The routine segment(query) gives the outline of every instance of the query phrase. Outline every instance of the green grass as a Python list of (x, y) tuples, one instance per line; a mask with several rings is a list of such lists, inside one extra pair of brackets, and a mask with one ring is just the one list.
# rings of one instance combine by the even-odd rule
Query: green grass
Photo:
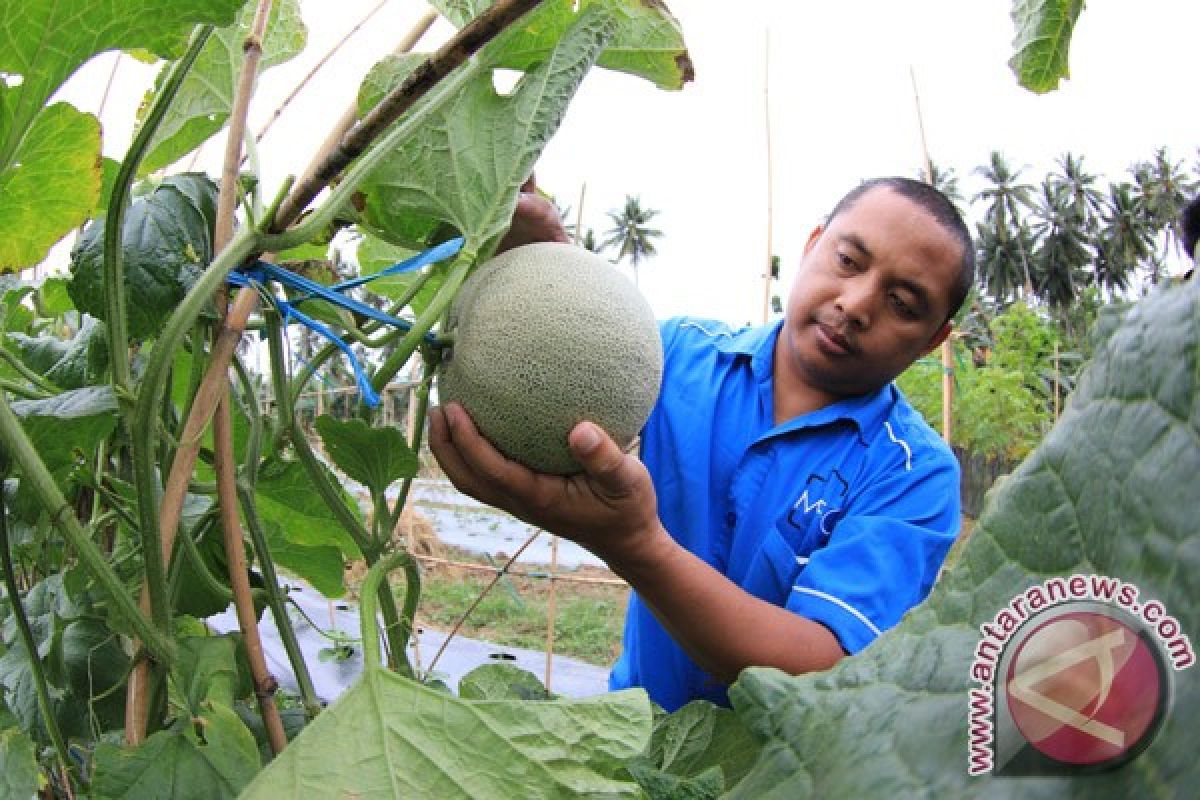
[[(598, 665), (609, 666), (618, 654), (628, 593), (625, 587), (584, 585), (559, 580), (556, 590), (554, 653)], [(545, 651), (547, 642), (547, 611), (549, 602), (550, 582), (545, 579), (506, 577), (496, 584), (473, 611), (461, 628), (460, 634), (500, 645)], [(491, 574), (446, 567), (423, 570), (421, 603), (418, 608), (418, 623), (424, 627), (449, 631), (491, 581)]]

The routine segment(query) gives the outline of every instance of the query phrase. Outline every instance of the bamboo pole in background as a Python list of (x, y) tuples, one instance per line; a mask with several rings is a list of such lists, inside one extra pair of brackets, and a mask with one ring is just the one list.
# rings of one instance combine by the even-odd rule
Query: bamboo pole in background
[(772, 143), (769, 96), (769, 29), (765, 32), (764, 53), (764, 100), (766, 176), (766, 249), (763, 300), (761, 320), (764, 325), (769, 317), (773, 267), (773, 190), (772, 167)]

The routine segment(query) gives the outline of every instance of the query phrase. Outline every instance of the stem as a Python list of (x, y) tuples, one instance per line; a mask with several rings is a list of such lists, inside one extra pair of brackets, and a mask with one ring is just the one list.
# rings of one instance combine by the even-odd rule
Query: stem
[(339, 523), (352, 538), (363, 557), (369, 559), (374, 550), (369, 534), (347, 506), (338, 490), (331, 484), (325, 471), (313, 452), (303, 432), (296, 423), (284, 372), (285, 359), (283, 350), (279, 316), (275, 311), (265, 313), (273, 388), (279, 417), (289, 434), (298, 457), (318, 493)]
[[(148, 151), (152, 140), (184, 79), (212, 32), (213, 26), (203, 26), (196, 30), (183, 57), (175, 64), (154, 101), (118, 170), (106, 213), (103, 248), (104, 254), (103, 262), (107, 334), (114, 388), (119, 394), (131, 386), (130, 368), (127, 354), (129, 349), (122, 251), (123, 223), (132, 184), (142, 159)], [(165, 629), (166, 617), (155, 616), (155, 622)], [(147, 571), (156, 568), (147, 558)], [(161, 594), (156, 599), (162, 601)]]
[(5, 379), (0, 379), (0, 391), (4, 391), (25, 399), (44, 399), (53, 395), (36, 389), (29, 388), (21, 384)]
[(542, 0), (499, 0), (461, 29), (412, 73), (401, 85), (391, 92), (344, 137), (341, 142), (310, 175), (301, 180), (281, 208), (274, 230), (281, 230), (293, 221), (324, 188), (353, 161), (363, 154), (369, 145), (435, 86), (444, 84), (443, 79), (518, 18), (537, 5)]
[(58, 394), (61, 390), (33, 371), (21, 361), (19, 357), (0, 344), (0, 357), (7, 365), (11, 367), (23, 378), (31, 383), (36, 387), (50, 395)]
[(287, 612), (285, 596), (281, 590), (261, 521), (258, 515), (253, 494), (248, 487), (239, 482), (238, 495), (265, 585), (266, 598), (297, 681), (308, 719), (314, 719), (322, 707), (301, 649)]
[(23, 601), (18, 588), (15, 571), (11, 557), (7, 525), (8, 515), (3, 491), (0, 489), (0, 556), (2, 560), (5, 586), (21, 639), (29, 659), (30, 669), (33, 676), (39, 709), (42, 721), (53, 743), (64, 773), (64, 783), (70, 786), (70, 776), (74, 773), (65, 742), (50, 703), (49, 690), (41, 661), (37, 654), (36, 642), (23, 606)]
[(60, 532), (109, 599), (112, 612), (144, 642), (151, 655), (163, 665), (169, 664), (175, 652), (171, 640), (140, 612), (121, 580), (111, 568), (106, 557), (88, 535), (71, 509), (4, 396), (0, 393), (0, 442), (5, 453), (20, 468), (23, 482), (49, 514), (51, 524)]
[[(405, 643), (410, 636), (420, 591), (420, 579), (419, 568), (411, 555), (405, 552), (393, 552), (382, 558), (369, 569), (362, 586), (360, 602), (360, 620), (364, 652), (364, 663), (366, 668), (381, 666), (380, 636), (376, 623), (377, 599), (392, 595), (391, 587), (384, 579), (389, 572), (399, 566), (404, 568), (406, 579), (404, 613)], [(400, 656), (406, 669), (401, 671), (408, 677), (413, 677), (413, 671), (402, 648)]]
[[(416, 393), (417, 399), (417, 406), (413, 418), (413, 429), (409, 447), (413, 453), (419, 455), (429, 404), (430, 389), (436, 372), (436, 360), (426, 364), (426, 372)], [(402, 514), (410, 492), (413, 481), (412, 476), (403, 480), (392, 514), (390, 522), (390, 527), (393, 532), (399, 526)]]
[(372, 385), (377, 391), (381, 391), (401, 369), (422, 341), (425, 335), (441, 317), (456, 295), (474, 260), (474, 254), (463, 250), (457, 257), (446, 281), (439, 289), (434, 299), (417, 320), (401, 341), (397, 348), (385, 361), (376, 372), (372, 380)]

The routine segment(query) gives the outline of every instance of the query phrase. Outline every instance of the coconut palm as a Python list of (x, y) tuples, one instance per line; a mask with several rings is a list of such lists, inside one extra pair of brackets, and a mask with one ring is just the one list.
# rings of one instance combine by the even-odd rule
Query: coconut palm
[(1035, 239), (1028, 225), (1023, 220), (1017, 230), (998, 230), (991, 225), (984, 223), (977, 224), (976, 236), (978, 281), (988, 295), (1001, 309), (1019, 297), (1027, 285), (1032, 292), (1032, 278), (1029, 270), (1027, 254), (1032, 252), (1035, 246)]
[[(1024, 289), (1028, 294), (1034, 290), (1030, 262), (1030, 236), (1022, 215), (1031, 207), (1032, 185), (1018, 182), (1022, 170), (1012, 170), (1001, 153), (993, 151), (990, 156), (989, 165), (975, 169), (989, 185), (976, 194), (972, 200), (984, 200), (988, 205), (983, 220), (988, 232), (980, 231), (981, 242), (987, 240), (992, 246), (980, 248), (979, 270), (982, 282), (988, 286), (1008, 286), (1007, 276), (989, 274), (995, 271), (1005, 272), (1011, 268), (1010, 259), (1015, 255), (1021, 268)], [(992, 253), (1005, 259), (995, 264), (989, 259)], [(992, 295), (1002, 303), (1007, 295)]]
[(931, 185), (940, 191), (959, 209), (960, 213), (964, 210), (965, 199), (959, 188), (957, 175), (954, 168), (941, 169), (936, 163), (930, 161), (929, 166), (931, 173), (927, 175), (924, 166), (919, 171), (920, 180)]
[(1094, 271), (1095, 282), (1109, 298), (1116, 292), (1128, 289), (1132, 276), (1138, 267), (1154, 261), (1154, 242), (1155, 232), (1130, 183), (1110, 184), (1109, 195), (1102, 213), (1100, 234)]
[(657, 253), (653, 240), (663, 235), (661, 231), (647, 226), (647, 223), (660, 212), (654, 209), (642, 209), (639, 197), (627, 195), (623, 209), (609, 211), (608, 215), (614, 226), (606, 232), (606, 238), (601, 244), (601, 249), (617, 248), (616, 262), (628, 257), (632, 264), (635, 283), (637, 283), (638, 268), (642, 260)]
[[(1182, 162), (1172, 163), (1165, 148), (1159, 148), (1151, 160), (1135, 164), (1131, 170), (1134, 176), (1135, 196), (1156, 233), (1161, 231), (1166, 233), (1160, 258), (1155, 260), (1161, 263), (1173, 252), (1177, 255), (1181, 252), (1181, 242), (1177, 224), (1183, 209), (1196, 191), (1196, 182), (1190, 179)], [(1157, 282), (1157, 268), (1152, 273), (1152, 281)]]
[(1038, 243), (1033, 259), (1036, 294), (1041, 300), (1060, 314), (1073, 303), (1086, 275), (1085, 269), (1093, 260), (1093, 253), (1082, 214), (1069, 185), (1052, 174), (1044, 179), (1034, 213), (1033, 231)]
[(1095, 186), (1098, 177), (1084, 170), (1082, 155), (1077, 157), (1068, 152), (1058, 159), (1059, 172), (1051, 176), (1051, 179), (1062, 187), (1066, 194), (1065, 200), (1067, 212), (1075, 218), (1074, 222), (1088, 237), (1094, 236), (1099, 224), (1099, 216), (1104, 204), (1104, 193)]

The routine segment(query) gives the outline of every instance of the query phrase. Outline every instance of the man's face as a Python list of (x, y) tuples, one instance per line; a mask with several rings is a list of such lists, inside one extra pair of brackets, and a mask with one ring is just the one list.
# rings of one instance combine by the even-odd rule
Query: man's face
[(889, 188), (877, 187), (860, 196), (855, 203), (812, 233), (789, 297), (786, 318), (777, 348), (776, 366), (810, 389), (836, 398), (871, 392), (894, 378), (915, 360), (939, 345), (948, 332), (949, 295), (959, 273), (963, 246), (926, 210)]

